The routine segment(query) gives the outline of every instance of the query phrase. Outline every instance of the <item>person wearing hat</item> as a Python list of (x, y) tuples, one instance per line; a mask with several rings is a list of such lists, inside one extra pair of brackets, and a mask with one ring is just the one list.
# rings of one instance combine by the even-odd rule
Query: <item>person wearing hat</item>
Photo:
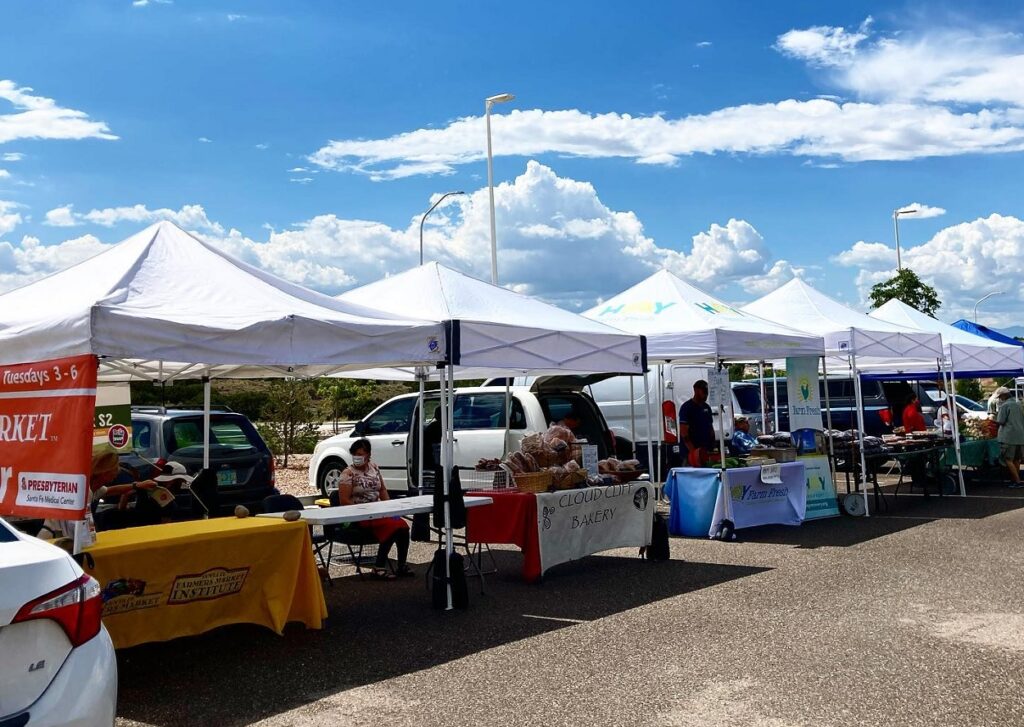
[(1011, 479), (1010, 487), (1015, 488), (1021, 487), (1020, 468), (1021, 462), (1024, 458), (1024, 409), (1019, 401), (1011, 398), (1011, 392), (1003, 386), (996, 390), (1000, 402), (997, 411), (996, 420), (1001, 457), (1007, 468)]
[(729, 443), (729, 448), (734, 455), (744, 455), (749, 454), (752, 448), (757, 444), (757, 440), (749, 433), (750, 425), (747, 417), (741, 415), (734, 418), (734, 431), (731, 439)]
[(999, 386), (992, 394), (989, 398), (987, 404), (987, 408), (988, 414), (991, 419), (995, 420), (1003, 395), (1009, 395), (1009, 390), (1005, 387)]

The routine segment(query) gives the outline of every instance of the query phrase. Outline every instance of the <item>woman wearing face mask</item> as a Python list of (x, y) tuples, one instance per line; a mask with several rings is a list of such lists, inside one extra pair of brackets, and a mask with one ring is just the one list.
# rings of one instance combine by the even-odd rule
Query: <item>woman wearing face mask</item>
[[(389, 496), (379, 469), (371, 460), (371, 443), (366, 439), (359, 439), (351, 445), (352, 464), (344, 470), (339, 481), (338, 497), (340, 505), (360, 504), (388, 500)], [(360, 522), (356, 525), (371, 530), (379, 544), (378, 554), (373, 571), (374, 577), (384, 580), (393, 579), (397, 576), (410, 576), (414, 575), (406, 563), (410, 541), (408, 524), (402, 518), (394, 517)], [(397, 546), (398, 565), (394, 576), (387, 571), (388, 557), (393, 544)]]

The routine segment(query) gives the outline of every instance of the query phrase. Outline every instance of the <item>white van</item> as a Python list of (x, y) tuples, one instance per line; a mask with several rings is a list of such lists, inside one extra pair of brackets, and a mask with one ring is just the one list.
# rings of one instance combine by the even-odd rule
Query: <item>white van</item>
[[(615, 453), (615, 440), (599, 408), (583, 390), (584, 383), (571, 377), (541, 377), (527, 385), (509, 387), (510, 417), (506, 442), (504, 379), (499, 387), (457, 388), (454, 403), (454, 463), (456, 467), (473, 469), (481, 458), (499, 458), (516, 449), (528, 433), (545, 431), (550, 423), (559, 421), (575, 408), (583, 420), (576, 432), (578, 437), (598, 446), (599, 457), (603, 459)], [(419, 427), (418, 394), (412, 393), (392, 398), (358, 422), (353, 429), (320, 442), (312, 454), (309, 471), (309, 483), (323, 494), (337, 487), (338, 479), (350, 460), (349, 448), (356, 439), (365, 438), (371, 442), (373, 460), (380, 468), (389, 492), (400, 496), (417, 487), (416, 479)], [(434, 423), (434, 411), (440, 405), (437, 391), (426, 393), (425, 465), (428, 470), (433, 466), (433, 444), (439, 441), (439, 423)], [(431, 432), (438, 438), (431, 440)]]

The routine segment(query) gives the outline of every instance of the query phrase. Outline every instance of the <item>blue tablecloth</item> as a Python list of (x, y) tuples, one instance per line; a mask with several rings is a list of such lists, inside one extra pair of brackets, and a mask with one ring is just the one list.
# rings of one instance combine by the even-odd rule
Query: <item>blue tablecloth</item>
[(671, 534), (692, 537), (707, 537), (713, 518), (720, 482), (719, 470), (703, 468), (675, 468), (669, 471), (664, 490), (671, 503), (669, 521), (669, 530)]
[(671, 501), (669, 527), (671, 534), (695, 537), (707, 537), (716, 529), (726, 510), (726, 497), (730, 498), (733, 522), (737, 529), (767, 524), (799, 525), (805, 519), (807, 488), (804, 463), (785, 463), (780, 466), (781, 484), (766, 484), (761, 481), (760, 467), (736, 468), (725, 471), (727, 487), (722, 487), (720, 471), (716, 469), (698, 468), (679, 468), (671, 470), (665, 486), (666, 495)]

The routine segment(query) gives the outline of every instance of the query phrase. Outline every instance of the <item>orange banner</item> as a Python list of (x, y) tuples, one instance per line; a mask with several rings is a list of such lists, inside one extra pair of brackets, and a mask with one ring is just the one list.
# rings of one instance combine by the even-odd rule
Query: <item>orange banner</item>
[(65, 520), (83, 519), (89, 502), (89, 488), (98, 361), (95, 356), (86, 355), (34, 363), (0, 366), (0, 515), (17, 515)]

